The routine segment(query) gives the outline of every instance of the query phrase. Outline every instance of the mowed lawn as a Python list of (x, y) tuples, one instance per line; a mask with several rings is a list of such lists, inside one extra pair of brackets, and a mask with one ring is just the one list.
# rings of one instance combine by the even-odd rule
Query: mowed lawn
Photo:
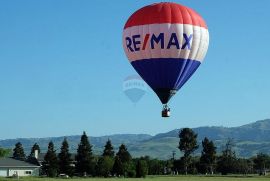
[[(270, 177), (263, 177), (255, 176), (251, 177), (231, 176), (226, 177), (216, 176), (149, 176), (145, 178), (71, 178), (67, 179), (61, 178), (47, 178), (23, 177), (19, 178), (19, 180), (23, 181), (57, 181), (61, 180), (80, 181), (269, 181)], [(0, 181), (7, 181), (18, 180), (17, 178), (1, 178), (0, 176)]]

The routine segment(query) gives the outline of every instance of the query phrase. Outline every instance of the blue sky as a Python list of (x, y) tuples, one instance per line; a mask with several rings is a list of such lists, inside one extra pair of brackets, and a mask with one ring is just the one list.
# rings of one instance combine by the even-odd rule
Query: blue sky
[(190, 0), (173, 1), (191, 7), (201, 14), (207, 23), (210, 35), (210, 46), (204, 62), (189, 81), (170, 102), (172, 116), (168, 119), (161, 118), (160, 113), (162, 106), (155, 94), (149, 88), (142, 99), (135, 106), (125, 95), (122, 90), (122, 84), (124, 79), (135, 72), (127, 60), (122, 47), (122, 32), (125, 22), (132, 13), (143, 6), (156, 2), (151, 0), (137, 1), (118, 1), (96, 0), (86, 1), (64, 0), (41, 0), (9, 1), (0, 1), (0, 139), (23, 137), (38, 137), (59, 136), (80, 134), (85, 130), (89, 135), (96, 136), (118, 133), (146, 133), (153, 134), (183, 127), (214, 126), (237, 126), (270, 117), (269, 101), (270, 83), (269, 69), (270, 65), (270, 28), (269, 24), (270, 14), (270, 1), (266, 0), (255, 1), (237, 0), (218, 1), (210, 0), (204, 1)]

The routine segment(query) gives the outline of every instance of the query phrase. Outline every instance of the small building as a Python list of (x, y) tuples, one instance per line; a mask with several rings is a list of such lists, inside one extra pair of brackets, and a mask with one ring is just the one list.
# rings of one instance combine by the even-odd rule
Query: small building
[(15, 158), (0, 158), (0, 177), (4, 177), (19, 176), (19, 177), (24, 176), (39, 176), (40, 166), (39, 164), (35, 164), (24, 161), (13, 159)]

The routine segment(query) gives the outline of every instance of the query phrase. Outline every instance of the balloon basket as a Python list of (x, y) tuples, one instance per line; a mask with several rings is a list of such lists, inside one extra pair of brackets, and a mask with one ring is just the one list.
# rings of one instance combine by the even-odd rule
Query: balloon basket
[(161, 113), (162, 117), (170, 117), (170, 107), (169, 109), (167, 105), (166, 104), (163, 108), (163, 109)]

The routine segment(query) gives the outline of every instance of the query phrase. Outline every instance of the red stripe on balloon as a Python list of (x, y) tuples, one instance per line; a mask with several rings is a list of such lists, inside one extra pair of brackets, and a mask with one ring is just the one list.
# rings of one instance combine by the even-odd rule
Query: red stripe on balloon
[(145, 50), (146, 45), (148, 41), (150, 34), (146, 34), (144, 40), (142, 50)]
[(144, 7), (140, 9), (133, 14), (132, 14), (125, 25), (124, 29), (134, 26), (152, 24), (159, 24), (163, 23), (178, 24), (188, 24), (196, 26), (203, 27), (207, 29), (207, 26), (205, 22), (200, 15), (193, 10), (185, 6), (174, 3), (162, 2), (164, 3), (158, 3), (147, 6)]

